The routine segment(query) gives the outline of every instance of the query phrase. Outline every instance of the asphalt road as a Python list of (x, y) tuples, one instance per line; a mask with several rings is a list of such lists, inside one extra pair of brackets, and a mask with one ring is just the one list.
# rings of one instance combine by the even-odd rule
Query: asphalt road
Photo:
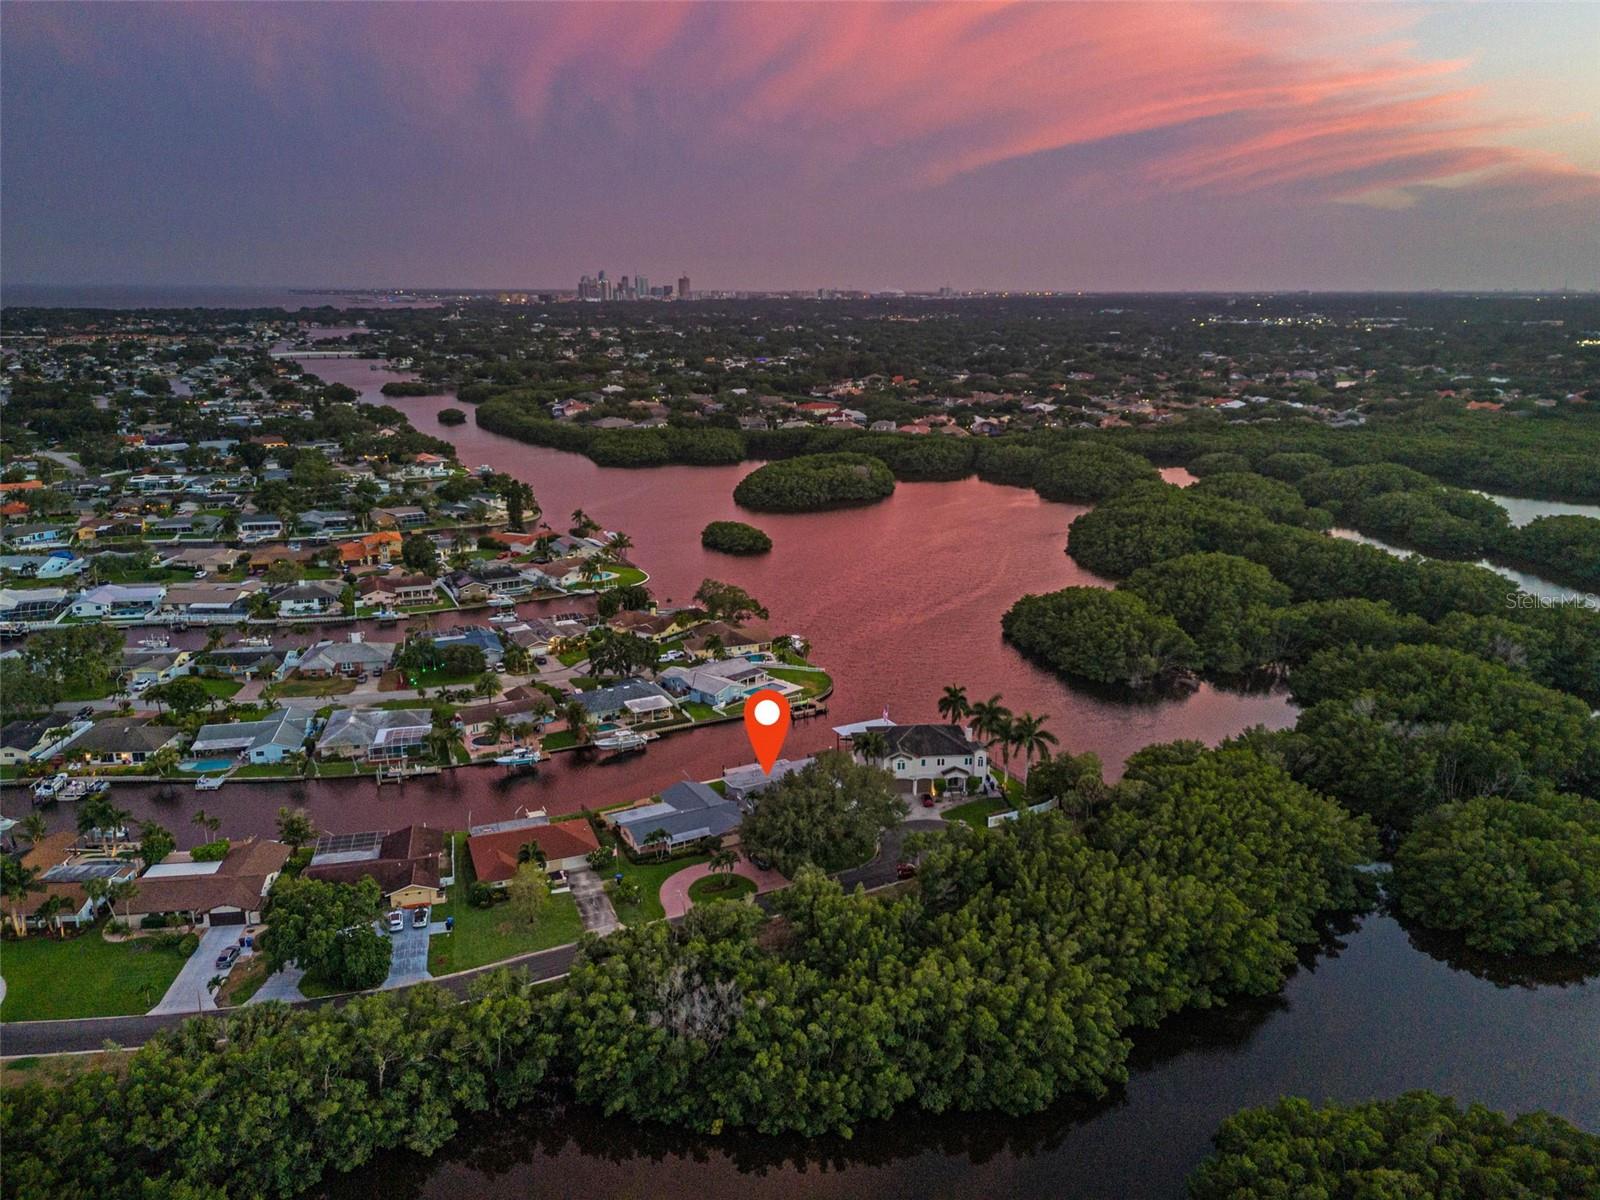
[(847, 892), (860, 884), (869, 890), (896, 882), (896, 868), (903, 856), (903, 844), (906, 836), (913, 833), (937, 831), (949, 827), (945, 821), (936, 819), (914, 818), (906, 821), (896, 828), (886, 832), (881, 839), (879, 852), (872, 860), (860, 867), (840, 873), (838, 879)]

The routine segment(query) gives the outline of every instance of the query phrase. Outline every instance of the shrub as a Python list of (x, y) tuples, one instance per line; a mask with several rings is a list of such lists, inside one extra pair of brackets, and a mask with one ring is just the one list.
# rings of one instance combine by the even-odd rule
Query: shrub
[(463, 410), (452, 407), (448, 407), (440, 410), (437, 415), (439, 423), (446, 426), (460, 426), (466, 424), (466, 415)]
[(192, 956), (199, 947), (200, 939), (198, 934), (191, 931), (180, 939), (177, 945), (179, 953), (186, 958)]
[(230, 848), (230, 841), (226, 838), (220, 838), (211, 842), (202, 844), (193, 848), (190, 853), (191, 859), (196, 862), (206, 862), (219, 861), (225, 858)]

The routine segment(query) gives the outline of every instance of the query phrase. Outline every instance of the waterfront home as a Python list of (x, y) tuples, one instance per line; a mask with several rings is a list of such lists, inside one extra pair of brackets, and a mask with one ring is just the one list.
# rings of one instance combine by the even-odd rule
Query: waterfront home
[(275, 841), (251, 839), (232, 845), (221, 860), (195, 862), (188, 852), (177, 851), (137, 879), (137, 889), (127, 906), (130, 917), (136, 926), (148, 917), (177, 918), (181, 923), (202, 927), (259, 925), (267, 894), (291, 854), (289, 846)]
[(756, 691), (771, 684), (771, 678), (761, 666), (741, 658), (736, 658), (683, 667), (673, 666), (660, 673), (660, 682), (672, 693), (700, 703), (718, 707), (741, 700)]
[(226, 757), (236, 757), (251, 764), (277, 764), (303, 751), (314, 717), (313, 709), (286, 707), (277, 710), (264, 719), (250, 722), (226, 722), (202, 726), (187, 751), (192, 760)]
[(89, 589), (78, 596), (68, 610), (70, 616), (95, 619), (136, 620), (151, 617), (164, 604), (167, 589), (160, 585), (132, 585), (106, 584)]
[(214, 515), (191, 514), (180, 514), (151, 523), (147, 532), (155, 539), (170, 539), (186, 537), (203, 538), (215, 538), (221, 525), (221, 518)]
[(344, 585), (336, 581), (324, 580), (311, 580), (281, 588), (272, 592), (271, 597), (279, 616), (288, 617), (325, 615), (341, 611), (341, 599)]
[[(125, 882), (138, 874), (135, 863), (101, 852), (86, 852), (75, 844), (78, 836), (74, 831), (66, 830), (45, 836), (20, 856), (23, 868), (38, 871), (35, 881), (39, 888), (4, 900), (5, 918), (14, 934), (24, 936), (27, 932), (81, 926), (95, 921), (97, 905), (84, 886), (91, 880), (98, 879), (110, 884)], [(53, 898), (58, 898), (60, 905), (53, 916), (45, 917), (40, 910)]]
[(441, 830), (421, 825), (410, 825), (398, 830), (322, 836), (315, 845), (310, 863), (301, 874), (304, 878), (351, 885), (369, 877), (377, 883), (387, 907), (407, 909), (442, 904), (445, 900), (445, 889), (453, 880), (451, 857)]
[(432, 636), (431, 640), (434, 647), (441, 651), (460, 646), (472, 646), (481, 651), (487, 664), (492, 667), (504, 659), (503, 643), (496, 632), (481, 626), (458, 626), (445, 633)]
[(34, 622), (53, 621), (65, 610), (73, 593), (61, 588), (0, 589), (0, 621)]
[[(740, 806), (703, 782), (681, 781), (667, 787), (653, 803), (608, 814), (607, 818), (623, 843), (636, 852), (660, 845), (663, 839), (668, 852), (707, 838), (721, 839), (738, 829), (742, 816)], [(659, 831), (665, 838), (650, 841)]]
[(427, 708), (397, 709), (358, 708), (335, 710), (315, 745), (319, 759), (362, 758), (375, 762), (395, 761), (418, 755), (432, 726), (432, 714)]
[(248, 580), (241, 582), (210, 582), (190, 584), (167, 588), (161, 615), (187, 620), (210, 621), (225, 621), (242, 620), (248, 616), (250, 598), (262, 589), (263, 585), (260, 580)]
[(349, 532), (355, 529), (358, 523), (356, 516), (352, 513), (340, 510), (327, 510), (311, 509), (299, 514), (296, 519), (297, 527), (317, 536), (324, 536)]
[(810, 765), (814, 760), (810, 756), (796, 760), (781, 758), (776, 760), (770, 773), (765, 772), (759, 764), (753, 763), (723, 770), (722, 779), (726, 796), (747, 810), (753, 807), (754, 798), (781, 779)]
[(158, 723), (151, 717), (115, 717), (92, 723), (62, 748), (63, 755), (94, 765), (111, 767), (143, 764), (164, 749), (177, 747), (181, 736), (179, 730)]
[(122, 653), (119, 674), (130, 688), (140, 689), (165, 684), (191, 672), (191, 652), (180, 648), (127, 648)]
[(421, 528), (428, 523), (428, 515), (424, 509), (414, 506), (395, 506), (386, 508), (376, 508), (372, 510), (371, 517), (372, 523), (380, 529), (389, 529), (396, 530)]
[(630, 634), (659, 642), (678, 626), (679, 613), (661, 613), (629, 610), (617, 613), (606, 625), (615, 632)]
[(579, 818), (552, 823), (545, 816), (537, 815), (470, 827), (467, 847), (477, 880), (492, 887), (502, 887), (511, 880), (522, 862), (536, 860), (530, 851), (533, 846), (543, 855), (545, 872), (564, 881), (565, 872), (586, 867), (588, 855), (599, 849), (599, 843), (588, 821)]
[(591, 586), (601, 579), (602, 574), (592, 565), (590, 556), (569, 556), (530, 566), (524, 569), (542, 586), (568, 589), (583, 586)]
[(483, 736), (496, 718), (505, 718), (511, 725), (527, 727), (522, 732), (530, 732), (532, 727), (547, 720), (552, 706), (549, 698), (540, 693), (515, 696), (509, 693), (500, 699), (461, 708), (455, 718), (467, 737)]
[(774, 635), (763, 627), (748, 625), (737, 626), (721, 621), (710, 621), (694, 627), (678, 646), (694, 657), (711, 657), (719, 648), (723, 654), (742, 655), (770, 650), (775, 639)]
[(281, 538), (284, 533), (283, 523), (276, 517), (266, 514), (256, 513), (239, 517), (237, 524), (238, 531), (242, 540), (251, 541), (261, 541)]
[(676, 719), (681, 715), (675, 706), (671, 695), (658, 685), (644, 680), (629, 678), (610, 686), (576, 693), (571, 698), (581, 705), (592, 720), (599, 722), (616, 722), (627, 725), (649, 724)]
[(358, 597), (363, 604), (376, 607), (396, 607), (435, 604), (439, 598), (434, 580), (426, 575), (388, 575), (374, 574), (363, 576), (356, 584)]
[(234, 570), (241, 556), (240, 550), (226, 547), (217, 548), (206, 547), (180, 550), (162, 561), (164, 566), (221, 574)]
[(353, 633), (346, 642), (323, 641), (317, 644), (304, 653), (295, 669), (296, 674), (304, 678), (331, 678), (335, 676), (359, 676), (363, 674), (379, 674), (388, 667), (396, 648), (393, 642), (366, 642), (360, 633)]
[(541, 586), (540, 581), (532, 575), (532, 569), (525, 571), (503, 563), (486, 563), (449, 573), (442, 582), (444, 588), (458, 604), (480, 602), (495, 596), (512, 597), (529, 594)]
[(892, 773), (900, 791), (915, 795), (930, 793), (936, 790), (966, 790), (970, 781), (980, 781), (987, 776), (989, 764), (985, 747), (969, 738), (960, 726), (946, 724), (876, 725), (889, 747), (884, 755), (866, 761)]
[(75, 722), (60, 716), (53, 715), (36, 718), (11, 720), (0, 727), (0, 765), (14, 766), (48, 759), (62, 745), (78, 732), (87, 727), (87, 723)]
[(73, 527), (56, 522), (9, 525), (3, 530), (3, 541), (19, 549), (64, 546), (72, 541), (74, 533)]

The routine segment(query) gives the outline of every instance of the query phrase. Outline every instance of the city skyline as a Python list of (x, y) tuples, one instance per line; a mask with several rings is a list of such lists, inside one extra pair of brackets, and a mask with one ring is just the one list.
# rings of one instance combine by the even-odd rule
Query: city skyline
[(1600, 285), (1600, 82), (1588, 64), (1600, 33), (1600, 7), (1581, 5), (1367, 6), (1080, 5), (490, 6), (100, 6), (13, 3), (6, 16), (1, 194), (5, 284), (445, 286), (489, 290), (571, 286), (600, 260), (641, 262), (656, 287), (673, 286), (681, 269), (723, 291), (1200, 291), (1590, 289)]

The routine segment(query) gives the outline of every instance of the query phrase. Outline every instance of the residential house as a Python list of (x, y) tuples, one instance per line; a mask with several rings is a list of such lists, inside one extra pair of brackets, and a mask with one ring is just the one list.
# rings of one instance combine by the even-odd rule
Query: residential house
[(263, 589), (262, 581), (253, 579), (240, 582), (210, 582), (168, 587), (161, 610), (164, 615), (199, 621), (238, 621), (248, 617), (251, 597)]
[(403, 536), (394, 530), (381, 530), (356, 539), (339, 543), (338, 548), (341, 566), (347, 570), (356, 567), (368, 567), (388, 564), (402, 554)]
[(616, 722), (627, 725), (651, 724), (677, 719), (680, 715), (670, 694), (657, 684), (639, 679), (628, 678), (611, 686), (575, 693), (572, 698), (584, 708), (591, 720), (598, 722)]
[(894, 776), (899, 790), (916, 795), (942, 790), (965, 791), (970, 781), (980, 781), (987, 776), (989, 764), (985, 747), (969, 738), (961, 726), (941, 724), (879, 725), (888, 747), (886, 755), (870, 760), (872, 764), (887, 770)]
[(326, 580), (312, 580), (286, 586), (272, 592), (271, 597), (280, 617), (289, 617), (323, 615), (340, 610), (344, 585), (336, 581)]
[[(722, 839), (737, 829), (743, 816), (739, 805), (704, 783), (693, 781), (681, 781), (666, 788), (654, 803), (608, 814), (607, 818), (623, 843), (636, 852), (658, 845), (664, 840), (668, 852), (707, 838)], [(655, 842), (650, 841), (659, 831), (665, 837)]]
[(535, 574), (537, 568), (522, 570), (504, 563), (486, 563), (450, 573), (442, 582), (445, 589), (459, 604), (481, 602), (491, 597), (514, 597), (531, 593), (541, 585)]
[(350, 532), (357, 528), (358, 518), (349, 511), (312, 509), (297, 515), (297, 526), (313, 535), (326, 536)]
[(391, 642), (366, 642), (360, 633), (354, 633), (347, 642), (320, 642), (304, 653), (295, 669), (296, 674), (305, 678), (330, 678), (339, 675), (356, 677), (365, 674), (379, 674), (387, 668), (395, 653), (395, 644)]
[(154, 539), (169, 539), (186, 537), (201, 538), (215, 538), (220, 528), (222, 519), (214, 515), (180, 514), (151, 523), (147, 531)]
[(781, 779), (810, 765), (815, 760), (809, 756), (796, 760), (781, 758), (776, 760), (770, 773), (766, 772), (756, 763), (725, 769), (722, 775), (724, 790), (729, 799), (737, 803), (747, 811), (753, 807), (754, 798)]
[(266, 514), (257, 513), (239, 516), (237, 526), (241, 539), (245, 541), (258, 541), (278, 539), (284, 535), (283, 523), (277, 517)]
[(241, 552), (237, 549), (225, 547), (216, 548), (206, 547), (180, 550), (164, 561), (164, 565), (216, 574), (224, 574), (234, 569), (241, 557)]
[(439, 601), (434, 579), (422, 574), (400, 575), (388, 575), (372, 574), (359, 579), (356, 586), (360, 602), (369, 606), (388, 608), (433, 604)]
[(371, 519), (374, 525), (381, 529), (389, 529), (400, 530), (420, 528), (428, 524), (428, 515), (424, 509), (414, 506), (394, 506), (385, 508), (376, 508), (372, 510)]
[(160, 585), (135, 585), (105, 584), (90, 589), (82, 593), (70, 606), (68, 614), (75, 617), (117, 620), (136, 620), (149, 617), (159, 610), (165, 601), (167, 589)]
[(191, 672), (191, 652), (180, 648), (127, 648), (122, 652), (120, 673), (130, 687), (138, 689), (165, 684)]
[(777, 637), (763, 627), (748, 625), (735, 626), (721, 621), (709, 621), (694, 628), (678, 645), (688, 653), (697, 657), (708, 657), (718, 650), (727, 655), (743, 655), (770, 650)]
[(678, 626), (679, 613), (660, 613), (628, 610), (617, 613), (607, 624), (614, 632), (630, 634), (659, 642)]
[(55, 620), (66, 608), (73, 594), (63, 588), (33, 588), (29, 589), (0, 589), (0, 620), (11, 622), (42, 622)]
[(503, 643), (495, 631), (481, 626), (457, 626), (443, 634), (432, 636), (431, 641), (435, 648), (441, 651), (460, 646), (474, 646), (483, 653), (485, 661), (491, 668), (502, 661), (504, 657)]
[(282, 679), (300, 659), (300, 649), (288, 646), (241, 644), (233, 646), (223, 647), (201, 653), (194, 661), (201, 674), (233, 679), (260, 678)]
[(177, 749), (181, 731), (158, 723), (150, 717), (114, 717), (96, 722), (85, 729), (61, 750), (65, 756), (99, 766), (121, 766), (142, 764), (166, 748)]
[(64, 546), (73, 541), (73, 527), (57, 522), (8, 525), (3, 532), (3, 540), (18, 549)]
[(56, 750), (84, 727), (85, 723), (73, 722), (61, 716), (46, 716), (37, 718), (11, 720), (0, 727), (0, 765), (14, 766), (48, 759)]
[(227, 722), (202, 726), (188, 749), (189, 758), (196, 760), (234, 755), (249, 764), (279, 764), (296, 754), (302, 753), (314, 719), (314, 711), (310, 709), (286, 707), (277, 710), (262, 720), (250, 722)]
[(735, 658), (682, 667), (670, 667), (661, 673), (660, 680), (669, 691), (699, 703), (718, 707), (739, 701), (760, 689), (771, 685), (772, 679), (762, 667), (745, 659)]
[(187, 852), (178, 851), (137, 878), (137, 889), (129, 904), (129, 915), (136, 925), (148, 916), (177, 917), (182, 923), (202, 927), (259, 925), (267, 894), (291, 853), (289, 846), (275, 841), (250, 839), (231, 846), (223, 860), (195, 862)]
[(513, 878), (519, 866), (531, 857), (524, 849), (534, 847), (543, 855), (545, 872), (564, 881), (565, 872), (586, 867), (588, 855), (599, 849), (599, 843), (588, 821), (580, 819), (551, 822), (543, 816), (532, 816), (475, 826), (470, 829), (467, 847), (477, 880), (492, 887), (502, 887)]
[(301, 877), (351, 885), (369, 877), (377, 883), (388, 907), (406, 909), (431, 906), (445, 902), (445, 889), (453, 880), (452, 864), (442, 831), (423, 825), (411, 825), (399, 830), (322, 836), (315, 845), (311, 861)]
[[(21, 857), (21, 866), (38, 871), (36, 882), (42, 887), (16, 898), (6, 897), (3, 904), (6, 918), (13, 932), (23, 936), (29, 930), (59, 929), (69, 925), (78, 927), (94, 922), (97, 907), (85, 885), (98, 878), (109, 884), (125, 882), (137, 874), (137, 864), (104, 853), (84, 852), (75, 845), (78, 835), (73, 831), (67, 830), (49, 835), (32, 845)], [(47, 917), (40, 912), (54, 896), (65, 902), (53, 916)]]
[[(510, 693), (499, 699), (461, 708), (456, 714), (456, 720), (468, 738), (484, 735), (496, 718), (503, 718), (514, 726), (530, 727), (550, 720), (551, 700), (540, 692), (513, 697)], [(524, 693), (528, 689), (514, 689)]]
[(359, 758), (375, 762), (395, 761), (418, 755), (432, 726), (432, 713), (425, 708), (391, 710), (371, 708), (337, 709), (332, 715), (317, 742), (316, 753), (320, 759)]

